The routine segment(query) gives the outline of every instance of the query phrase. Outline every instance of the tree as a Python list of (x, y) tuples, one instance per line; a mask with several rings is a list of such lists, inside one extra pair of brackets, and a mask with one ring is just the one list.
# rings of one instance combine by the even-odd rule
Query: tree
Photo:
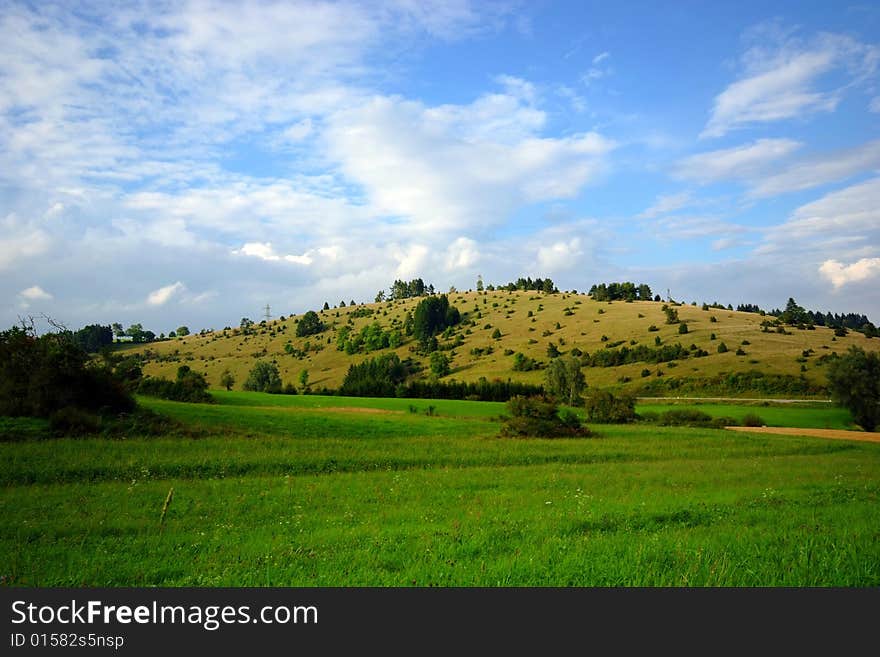
[(576, 358), (570, 355), (562, 358), (554, 358), (547, 367), (546, 374), (546, 388), (549, 393), (567, 404), (572, 406), (581, 405), (581, 394), (587, 385), (581, 368), (581, 362)]
[(243, 390), (260, 392), (279, 393), (282, 389), (282, 383), (278, 369), (275, 364), (263, 361), (257, 361), (249, 373), (248, 377), (243, 386)]
[(317, 313), (314, 311), (307, 311), (297, 325), (296, 334), (299, 337), (303, 337), (320, 333), (326, 328)]
[(97, 324), (93, 324), (84, 327), (74, 333), (74, 339), (76, 343), (88, 353), (96, 353), (103, 347), (113, 343), (113, 332), (110, 326), (102, 326)]
[(323, 310), (325, 311), (330, 309), (329, 303), (325, 301), (324, 305), (323, 306)]
[(430, 368), (433, 375), (439, 378), (448, 375), (450, 372), (450, 360), (442, 351), (436, 351), (431, 354), (430, 361)]
[(225, 387), (227, 391), (231, 390), (235, 383), (235, 378), (228, 368), (222, 372), (220, 379), (220, 384)]
[(190, 329), (186, 326), (181, 326), (176, 329), (176, 335), (180, 337), (184, 337), (190, 334)]
[(381, 303), (385, 301), (385, 294), (384, 290), (379, 290), (374, 299), (376, 303)]
[(412, 333), (419, 342), (422, 351), (431, 351), (432, 339), (435, 335), (448, 327), (460, 322), (460, 313), (454, 306), (450, 306), (446, 295), (440, 295), (439, 297), (433, 296), (424, 299), (416, 306), (412, 320)]
[(243, 333), (247, 333), (253, 328), (254, 322), (250, 319), (246, 317), (242, 317), (240, 324), (240, 328)]
[(302, 369), (299, 375), (299, 381), (304, 393), (307, 393), (309, 390), (309, 373), (307, 369)]
[(143, 329), (142, 324), (138, 323), (134, 323), (128, 328), (125, 333), (127, 336), (131, 337), (133, 342), (138, 343), (144, 341), (144, 333)]
[(111, 328), (115, 337), (118, 338), (125, 336), (125, 331), (121, 323), (116, 322), (111, 325)]
[(856, 422), (866, 431), (874, 431), (880, 421), (880, 355), (876, 352), (866, 352), (862, 347), (852, 346), (845, 355), (830, 362), (827, 374), (832, 397), (851, 412)]
[(484, 289), (484, 283), (481, 275), (478, 275), (476, 285), (476, 290), (481, 293)]

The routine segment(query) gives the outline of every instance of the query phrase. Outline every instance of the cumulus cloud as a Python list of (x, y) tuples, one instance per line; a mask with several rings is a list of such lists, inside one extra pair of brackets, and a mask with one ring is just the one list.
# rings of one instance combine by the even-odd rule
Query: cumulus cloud
[(446, 254), (446, 270), (466, 269), (474, 265), (479, 262), (480, 256), (479, 248), (477, 242), (471, 239), (464, 237), (458, 237), (448, 248)]
[(186, 286), (179, 281), (174, 283), (160, 288), (150, 292), (147, 298), (147, 303), (152, 306), (160, 306), (165, 304), (175, 296), (186, 290)]
[[(742, 77), (730, 85), (715, 98), (711, 116), (700, 136), (704, 138), (722, 136), (733, 130), (751, 125), (835, 110), (847, 85), (857, 83), (873, 74), (880, 58), (880, 50), (874, 46), (863, 44), (846, 35), (824, 33), (806, 40), (768, 23), (752, 31), (746, 36), (751, 45), (741, 57)], [(831, 73), (837, 73), (836, 85), (819, 85), (820, 78)]]
[(499, 223), (514, 208), (528, 203), (573, 197), (603, 170), (606, 156), (616, 144), (593, 131), (559, 138), (540, 137), (537, 132), (544, 120), (542, 112), (526, 103), (522, 97), (505, 94), (489, 94), (468, 105), (428, 107), (418, 102), (379, 96), (360, 106), (332, 116), (326, 137), (331, 155), (340, 162), (343, 174), (363, 187), (375, 214), (401, 217), (401, 228), (422, 231), (453, 231), (479, 224), (486, 227)]
[(49, 300), (53, 299), (54, 296), (44, 290), (39, 286), (35, 285), (22, 290), (19, 294), (20, 297), (29, 301)]
[(831, 259), (824, 261), (819, 268), (820, 274), (831, 282), (836, 290), (848, 284), (863, 281), (880, 276), (880, 258), (863, 258), (848, 265), (843, 264), (837, 260)]
[(537, 261), (539, 270), (552, 273), (570, 269), (576, 265), (583, 254), (582, 243), (580, 237), (575, 237), (568, 240), (561, 240), (548, 245), (539, 247), (537, 251)]

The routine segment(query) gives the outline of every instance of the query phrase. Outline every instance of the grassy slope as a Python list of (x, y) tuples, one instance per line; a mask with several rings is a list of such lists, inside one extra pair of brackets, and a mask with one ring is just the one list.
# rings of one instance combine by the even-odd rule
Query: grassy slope
[[(806, 376), (815, 382), (825, 382), (824, 367), (815, 362), (820, 355), (833, 352), (842, 353), (852, 344), (880, 350), (880, 340), (869, 340), (857, 332), (835, 340), (831, 329), (819, 328), (813, 331), (792, 330), (792, 335), (760, 332), (760, 315), (684, 305), (677, 308), (680, 317), (691, 329), (687, 335), (678, 335), (678, 325), (666, 325), (660, 302), (596, 303), (585, 295), (569, 294), (548, 295), (525, 292), (469, 292), (449, 294), (450, 301), (466, 314), (460, 333), (470, 329), (463, 346), (454, 351), (452, 379), (475, 382), (480, 376), (538, 383), (543, 381), (543, 371), (512, 372), (512, 356), (504, 356), (504, 350), (518, 351), (545, 363), (547, 346), (552, 341), (564, 351), (576, 346), (590, 354), (603, 346), (602, 335), (610, 342), (632, 340), (653, 347), (657, 335), (667, 344), (695, 344), (709, 352), (709, 357), (687, 359), (674, 366), (637, 363), (613, 368), (588, 368), (585, 372), (589, 385), (602, 387), (617, 385), (622, 376), (631, 378), (631, 386), (645, 381), (640, 374), (646, 367), (654, 378), (659, 368), (666, 377), (708, 376), (724, 372), (758, 370), (768, 373), (799, 375), (801, 363), (796, 362), (804, 350), (813, 348), (815, 355), (808, 358)], [(338, 387), (351, 363), (366, 359), (365, 353), (351, 356), (336, 350), (336, 326), (344, 325), (353, 309), (349, 307), (322, 312), (322, 318), (331, 328), (320, 335), (307, 338), (295, 338), (294, 316), (272, 321), (256, 335), (242, 336), (235, 330), (214, 332), (150, 345), (149, 350), (167, 360), (152, 359), (145, 367), (145, 373), (173, 377), (177, 367), (185, 363), (206, 374), (211, 387), (220, 387), (220, 374), (228, 367), (234, 374), (239, 388), (257, 357), (276, 361), (285, 382), (297, 383), (300, 370), (308, 369), (312, 387)], [(372, 317), (352, 319), (355, 331), (376, 320), (388, 329), (418, 304), (418, 299), (366, 305), (377, 312)], [(323, 349), (302, 359), (286, 354), (283, 347), (288, 341), (300, 350), (308, 342)], [(413, 355), (410, 340), (396, 350), (402, 359)], [(492, 346), (495, 352), (487, 356), (473, 356), (470, 350)], [(734, 355), (743, 340), (749, 340), (746, 357)], [(731, 351), (718, 355), (717, 345), (723, 340)], [(498, 341), (490, 337), (496, 327), (504, 334)], [(651, 324), (658, 326), (660, 332), (647, 332)], [(716, 333), (717, 341), (710, 340), (710, 333)], [(565, 308), (574, 313), (566, 317)], [(709, 322), (713, 314), (718, 322)]]
[[(402, 400), (334, 400), (232, 393), (210, 407), (145, 399), (147, 405), (203, 428), (205, 437), (52, 440), (0, 443), (0, 515), (0, 582), (30, 585), (788, 585), (880, 586), (880, 557), (877, 529), (880, 524), (880, 445), (791, 437), (743, 435), (719, 430), (625, 426), (598, 426), (599, 438), (568, 440), (505, 440), (497, 438), (496, 405), (417, 401), (421, 408), (436, 404), (437, 417), (398, 408)], [(164, 530), (159, 530), (159, 514), (170, 486), (175, 492)], [(801, 409), (782, 408), (779, 413), (802, 419)]]

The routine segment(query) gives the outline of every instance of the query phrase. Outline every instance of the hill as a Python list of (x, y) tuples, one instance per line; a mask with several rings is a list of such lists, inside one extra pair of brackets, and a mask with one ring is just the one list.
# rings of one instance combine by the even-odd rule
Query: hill
[[(730, 395), (757, 393), (768, 396), (823, 396), (827, 361), (854, 345), (877, 351), (880, 342), (853, 331), (844, 336), (827, 327), (775, 326), (773, 317), (712, 307), (651, 301), (596, 301), (586, 294), (496, 290), (448, 293), (449, 302), (461, 312), (461, 322), (438, 337), (440, 349), (451, 359), (451, 372), (442, 380), (477, 381), (480, 377), (541, 384), (551, 351), (577, 354), (585, 364), (584, 373), (590, 387), (620, 387), (645, 394), (695, 394), (702, 391)], [(247, 328), (229, 328), (124, 349), (142, 356), (144, 374), (172, 377), (183, 363), (204, 374), (212, 387), (219, 388), (222, 371), (231, 370), (239, 389), (256, 359), (276, 362), (284, 382), (299, 385), (300, 372), (307, 370), (311, 389), (336, 388), (342, 383), (349, 366), (374, 356), (393, 352), (423, 368), (421, 376), (429, 376), (429, 356), (418, 353), (417, 342), (405, 332), (406, 319), (423, 297), (335, 308), (317, 312), (325, 327), (319, 334), (297, 337), (297, 326), (303, 316), (288, 315)], [(353, 336), (375, 323), (384, 331), (397, 331), (401, 344), (374, 351), (350, 353), (338, 348), (341, 330)], [(527, 368), (534, 360), (534, 369), (514, 371), (515, 357)], [(668, 307), (679, 321), (670, 324)], [(722, 342), (728, 351), (718, 353)]]

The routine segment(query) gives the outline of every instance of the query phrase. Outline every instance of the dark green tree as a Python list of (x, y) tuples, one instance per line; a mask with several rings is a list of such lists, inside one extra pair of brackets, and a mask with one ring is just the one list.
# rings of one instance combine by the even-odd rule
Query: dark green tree
[(435, 351), (431, 354), (430, 361), (430, 368), (433, 375), (439, 378), (448, 375), (450, 372), (450, 360), (447, 355), (440, 351)]
[(844, 356), (830, 361), (827, 374), (831, 393), (834, 399), (851, 412), (856, 422), (866, 431), (874, 431), (880, 419), (880, 355), (876, 352), (866, 352), (862, 347), (852, 346)]
[(176, 335), (179, 337), (184, 337), (189, 335), (190, 331), (188, 327), (186, 326), (181, 326), (176, 329)]
[(247, 391), (251, 391), (275, 393), (280, 393), (282, 389), (282, 383), (278, 369), (275, 364), (264, 361), (257, 361), (249, 373), (248, 377), (243, 385), (243, 389)]
[(95, 353), (100, 351), (102, 347), (113, 343), (113, 331), (110, 326), (102, 326), (97, 324), (93, 324), (84, 327), (74, 333), (74, 339), (76, 343), (88, 353)]
[(303, 337), (320, 333), (324, 330), (325, 327), (318, 314), (314, 311), (307, 311), (297, 325), (296, 334), (299, 337)]

